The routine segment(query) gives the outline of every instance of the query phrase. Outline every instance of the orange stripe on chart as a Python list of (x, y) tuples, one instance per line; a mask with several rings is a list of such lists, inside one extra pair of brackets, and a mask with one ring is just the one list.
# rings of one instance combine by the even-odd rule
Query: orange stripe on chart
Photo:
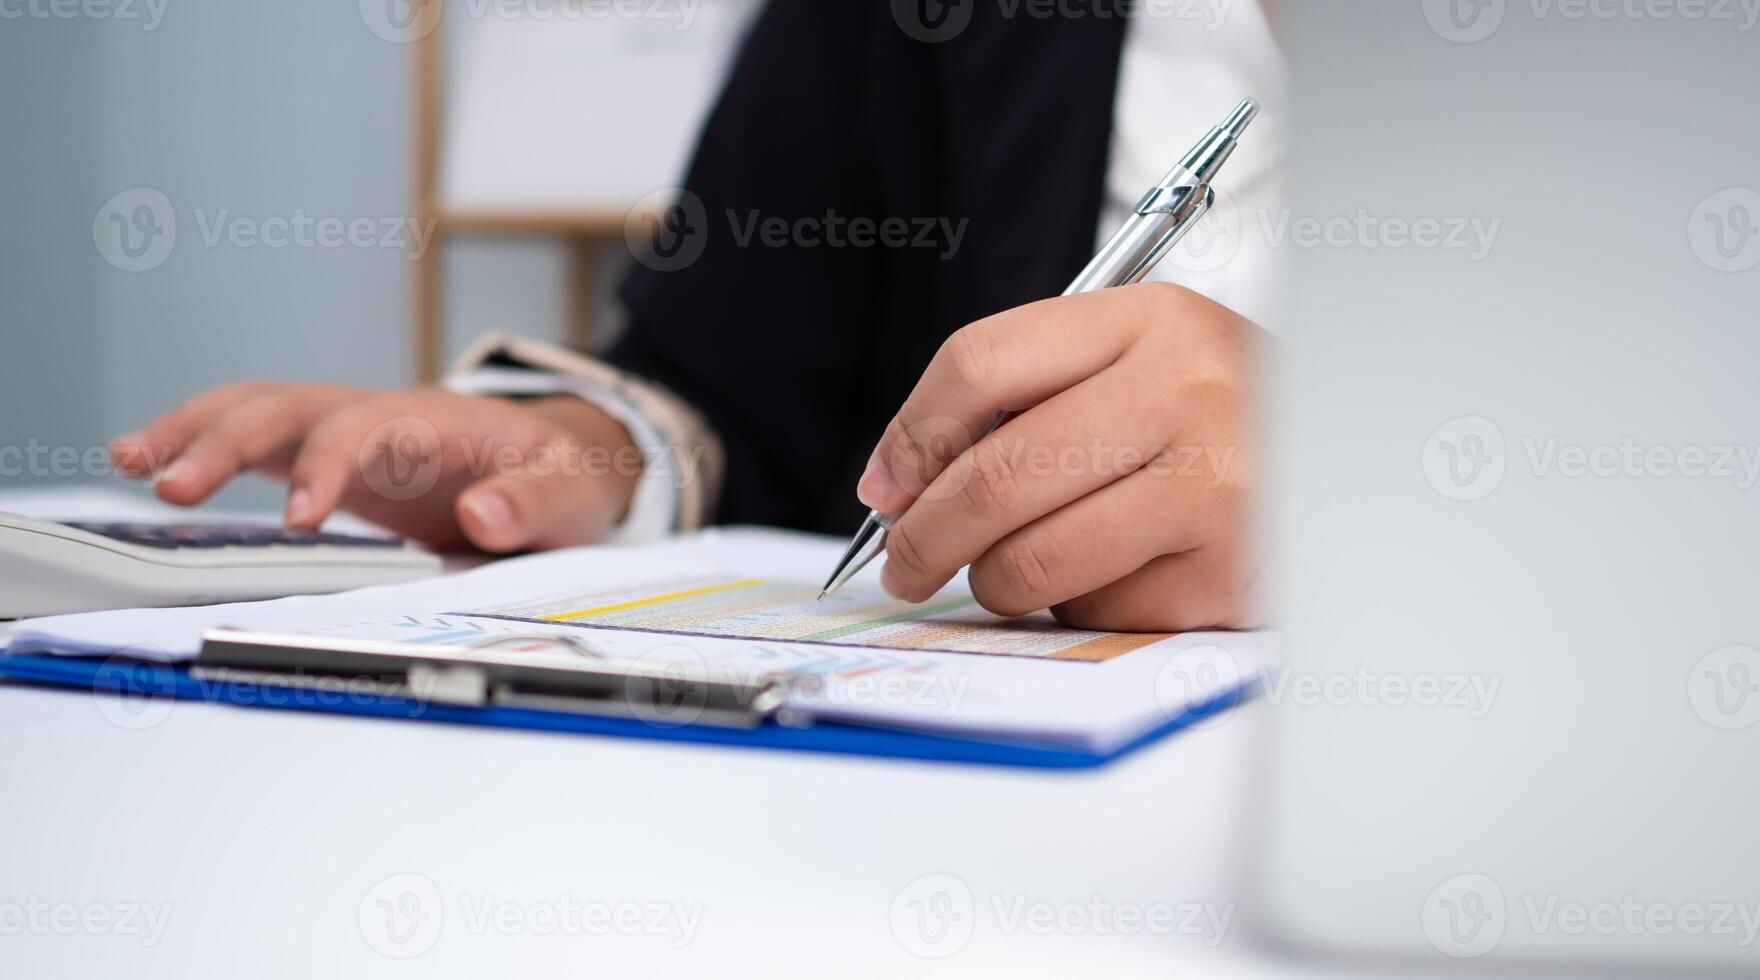
[(1049, 655), (1050, 659), (1072, 660), (1094, 662), (1105, 661), (1177, 635), (1173, 633), (1109, 633), (1057, 651)]

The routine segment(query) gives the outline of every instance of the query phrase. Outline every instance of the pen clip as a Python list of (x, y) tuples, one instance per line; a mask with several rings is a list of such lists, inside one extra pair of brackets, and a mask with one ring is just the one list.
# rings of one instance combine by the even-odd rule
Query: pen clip
[(1194, 203), (1187, 205), (1189, 209), (1169, 228), (1163, 233), (1153, 248), (1127, 275), (1121, 284), (1131, 284), (1141, 281), (1212, 207), (1215, 200), (1215, 192), (1209, 185), (1199, 188), (1203, 192)]
[(1193, 196), (1207, 190), (1207, 185), (1200, 182), (1188, 172), (1179, 169), (1162, 182), (1146, 191), (1133, 210), (1139, 215), (1150, 215), (1175, 212), (1191, 206)]
[(1215, 200), (1215, 191), (1211, 185), (1203, 185), (1195, 190), (1201, 191), (1194, 203), (1190, 205), (1191, 210), (1181, 218), (1174, 228), (1172, 233), (1176, 238), (1185, 234), (1193, 224), (1202, 218), (1213, 207)]

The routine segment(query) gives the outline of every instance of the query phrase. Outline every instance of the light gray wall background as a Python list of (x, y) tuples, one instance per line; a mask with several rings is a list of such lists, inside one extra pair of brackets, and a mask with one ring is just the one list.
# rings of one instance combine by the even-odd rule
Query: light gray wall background
[[(1568, 958), (1618, 965), (1634, 975), (1681, 975), (1680, 962), (1760, 964), (1760, 947), (1682, 931), (1622, 926), (1574, 934), (1527, 911), (1551, 901), (1760, 901), (1760, 850), (1747, 846), (1756, 797), (1754, 719), (1735, 716), (1760, 676), (1758, 484), (1730, 460), (1760, 451), (1760, 330), (1760, 127), (1751, 102), (1760, 85), (1760, 30), (1740, 5), (1365, 1), (1286, 6), (1299, 93), (1288, 206), (1295, 217), (1346, 218), (1354, 229), (1333, 246), (1290, 249), (1290, 311), (1272, 392), (1276, 617), (1293, 678), (1369, 680), (1373, 694), (1278, 702), (1261, 814), (1269, 832), (1252, 854), (1268, 885), (1258, 914), (1285, 946), (1396, 955), (1424, 968)], [(1402, 219), (1501, 221), (1486, 251), (1396, 243), (1372, 231)], [(1415, 697), (1418, 683), (1498, 684), (1476, 707)], [(1467, 923), (1473, 904), (1497, 909), (1491, 930)], [(1599, 458), (1592, 468), (1563, 465), (1564, 452)]]
[(101, 423), (96, 401), (103, 374), (98, 264), (87, 223), (76, 216), (99, 203), (90, 196), (97, 187), (103, 86), (99, 35), (88, 26), (0, 24), (0, 89), (9, 95), (0, 101), (0, 172), (6, 176), (0, 191), (0, 406), (0, 445), (24, 445), (32, 436), (50, 445), (89, 438)]
[[(203, 230), (221, 214), (259, 221), (279, 216), (399, 219), (409, 214), (409, 48), (372, 34), (356, 4), (188, 3), (165, 0), (159, 12), (139, 4), (123, 15), (94, 6), (68, 19), (30, 14), (0, 21), (0, 204), (0, 447), (69, 447), (82, 454), (212, 384), (239, 378), (325, 378), (366, 385), (395, 385), (408, 381), (409, 262), (402, 248), (209, 245)], [(461, 242), (447, 252), (450, 351), (483, 326), (503, 326), (551, 337), (559, 330), (562, 262), (546, 242)], [(105, 260), (93, 239), (93, 219), (113, 194), (144, 186), (164, 193), (176, 218), (175, 245), (163, 263), (148, 271), (124, 272)], [(0, 471), (0, 485), (105, 479), (104, 474), (26, 462)], [(221, 498), (233, 506), (272, 503), (273, 488), (248, 481)]]

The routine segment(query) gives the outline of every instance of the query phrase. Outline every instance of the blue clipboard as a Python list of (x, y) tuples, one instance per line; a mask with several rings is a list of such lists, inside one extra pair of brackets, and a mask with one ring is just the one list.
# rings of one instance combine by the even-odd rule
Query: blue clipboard
[(165, 697), (258, 707), (396, 719), (752, 748), (1045, 769), (1090, 769), (1117, 760), (1188, 726), (1234, 706), (1252, 693), (1250, 681), (1223, 693), (1114, 750), (1103, 753), (1017, 741), (991, 740), (818, 721), (806, 727), (791, 727), (771, 722), (747, 730), (694, 724), (671, 727), (646, 720), (496, 705), (466, 707), (391, 696), (303, 697), (285, 691), (279, 697), (262, 685), (194, 678), (185, 665), (40, 654), (0, 655), (0, 676), (31, 683), (149, 698)]

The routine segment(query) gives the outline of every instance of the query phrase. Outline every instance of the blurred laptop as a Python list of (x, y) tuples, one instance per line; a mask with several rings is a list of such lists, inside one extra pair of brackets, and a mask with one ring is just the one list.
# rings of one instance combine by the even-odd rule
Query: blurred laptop
[(1262, 218), (1254, 234), (1285, 230), (1293, 299), (1275, 391), (1279, 618), (1289, 663), (1266, 694), (1273, 707), (1255, 874), (1259, 929), (1281, 948), (1397, 967), (1579, 965), (1657, 971), (1760, 968), (1760, 275), (1760, 35), (1753, 1), (1362, 0), (1347, 4), (1283, 4), (1283, 29), (1300, 87), (1289, 214)]

